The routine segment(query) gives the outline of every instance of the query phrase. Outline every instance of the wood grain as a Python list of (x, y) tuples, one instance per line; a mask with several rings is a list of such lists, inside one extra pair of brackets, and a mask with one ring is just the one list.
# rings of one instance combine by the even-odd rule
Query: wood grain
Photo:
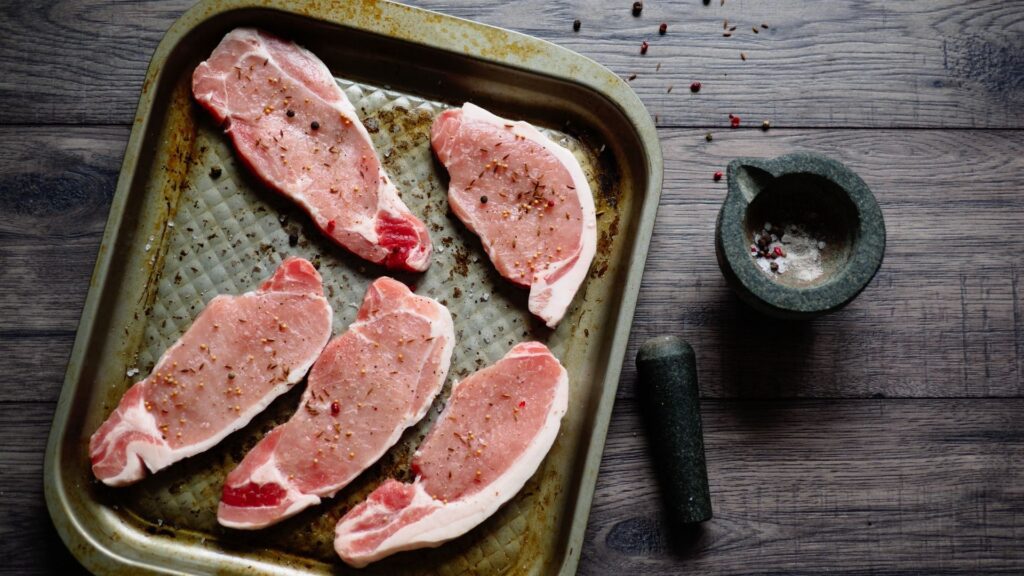
[(23, 2), (5, 0), (0, 5), (0, 68), (4, 70), (4, 79), (0, 87), (0, 123), (93, 124), (130, 123), (133, 119), (144, 75), (151, 57), (160, 39), (176, 18), (193, 4), (193, 0), (151, 0), (136, 2), (87, 1), (83, 2)]
[(49, 519), (43, 495), (43, 458), (54, 407), (52, 403), (40, 404), (7, 402), (0, 402), (0, 507), (0, 573), (21, 575), (40, 574), (85, 574), (63, 544)]
[(129, 130), (124, 127), (53, 128), (0, 126), (0, 265), (5, 279), (0, 285), (0, 337), (25, 335), (33, 331), (73, 331), (76, 325), (109, 209)]
[[(734, 574), (959, 575), (1024, 573), (1024, 438), (1022, 385), (1024, 224), (1024, 5), (999, 0), (910, 2), (867, 0), (823, 3), (672, 0), (647, 2), (641, 18), (630, 17), (628, 0), (410, 1), (416, 5), (532, 34), (581, 52), (628, 78), (660, 127), (666, 169), (663, 197), (583, 550), (579, 574)], [(166, 29), (193, 0), (0, 2), (0, 335), (0, 492), (0, 574), (84, 574), (58, 538), (42, 502), (42, 464), (46, 438), (149, 58)], [(724, 285), (714, 257), (711, 232), (726, 187), (710, 178), (734, 156), (770, 156), (801, 149), (821, 151), (848, 163), (874, 189), (885, 215), (889, 234), (886, 259), (876, 279), (851, 306), (834, 315), (804, 324), (770, 322), (739, 304)], [(664, 519), (636, 404), (633, 359), (638, 343), (663, 332), (681, 334), (697, 348), (715, 519), (700, 530), (680, 534)], [(729, 112), (744, 118), (741, 130), (726, 129)], [(723, 18), (738, 27), (731, 38), (722, 36)], [(776, 127), (765, 133), (755, 129), (764, 118)], [(704, 86), (695, 96), (687, 88), (696, 79)], [(655, 33), (661, 20), (670, 26), (665, 37)], [(638, 53), (643, 39), (652, 44), (646, 57)]]
[[(639, 18), (630, 17), (630, 2), (540, 0), (460, 2), (445, 0), (412, 0), (414, 5), (505, 27), (561, 44), (592, 58), (624, 77), (638, 75), (632, 85), (661, 124), (679, 126), (726, 126), (729, 112), (756, 122), (768, 117), (779, 127), (1024, 127), (1024, 19), (1016, 2), (939, 0), (918, 3), (869, 0), (829, 4), (828, 9), (810, 10), (801, 0), (779, 0), (768, 3), (732, 1), (704, 6), (698, 1), (650, 2)], [(128, 3), (91, 0), (55, 4), (6, 2), (0, 24), (0, 63), (6, 78), (0, 89), (0, 123), (130, 123), (148, 61), (164, 31), (192, 3), (187, 0)], [(695, 79), (704, 82), (700, 95), (692, 95), (687, 88)], [(723, 20), (737, 27), (730, 38), (723, 37)], [(639, 54), (639, 45), (645, 39), (652, 45), (646, 57)], [(669, 24), (669, 33), (660, 37), (656, 29), (662, 20)], [(571, 31), (574, 18), (584, 21), (579, 33)], [(751, 31), (765, 21), (771, 28)]]
[(609, 435), (582, 556), (580, 574), (807, 574), (937, 575), (1019, 574), (1024, 563), (1022, 516), (1024, 500), (1024, 428), (1019, 419), (1024, 400), (869, 400), (769, 402), (704, 401), (703, 418), (714, 518), (695, 533), (677, 529), (664, 517), (636, 402), (619, 399)]
[(0, 372), (8, 376), (5, 385), (0, 388), (0, 401), (56, 401), (109, 208), (128, 132), (124, 127), (54, 128), (0, 126), (0, 267), (4, 279), (0, 284), (0, 359)]

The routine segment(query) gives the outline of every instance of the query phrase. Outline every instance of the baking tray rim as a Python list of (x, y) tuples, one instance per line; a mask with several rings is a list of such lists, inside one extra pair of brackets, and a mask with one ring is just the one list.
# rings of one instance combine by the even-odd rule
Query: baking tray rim
[[(630, 263), (622, 289), (607, 363), (578, 491), (573, 506), (574, 516), (568, 536), (568, 547), (558, 573), (574, 574), (577, 567), (611, 415), (660, 198), (663, 174), (663, 161), (655, 127), (641, 101), (621, 77), (591, 59), (563, 47), (521, 33), (386, 0), (368, 0), (360, 4), (362, 10), (343, 15), (319, 6), (309, 8), (294, 0), (282, 0), (269, 4), (255, 0), (204, 0), (181, 15), (165, 33), (152, 56), (142, 87), (140, 98), (101, 242), (50, 432), (44, 462), (44, 490), (47, 507), (58, 534), (78, 560), (90, 571), (104, 571), (120, 567), (157, 573), (178, 573), (165, 566), (139, 563), (98, 542), (72, 510), (60, 461), (71, 404), (81, 383), (84, 356), (94, 338), (104, 338), (93, 330), (102, 296), (105, 292), (116, 241), (121, 231), (126, 206), (153, 110), (155, 96), (166, 59), (185, 35), (206, 20), (238, 10), (277, 10), (327, 23), (391, 37), (428, 48), (460, 53), (476, 60), (537, 75), (556, 78), (582, 86), (605, 98), (626, 117), (641, 142), (647, 177), (646, 188), (638, 196), (642, 204), (630, 252), (624, 256)], [(385, 29), (386, 23), (430, 19), (443, 22), (445, 30), (464, 32), (462, 38), (478, 37), (486, 30), (490, 38), (525, 47), (516, 54), (505, 52), (482, 54), (464, 41), (437, 37), (434, 26), (404, 26), (399, 35)], [(94, 554), (80, 554), (80, 546), (92, 547)], [(371, 10), (379, 17), (374, 19), (364, 15)]]

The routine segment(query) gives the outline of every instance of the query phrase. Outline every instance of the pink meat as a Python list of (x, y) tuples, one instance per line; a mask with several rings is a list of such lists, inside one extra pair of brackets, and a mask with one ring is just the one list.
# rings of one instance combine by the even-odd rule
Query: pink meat
[(446, 307), (431, 299), (415, 295), (403, 284), (384, 276), (370, 286), (354, 325), (328, 345), (309, 373), (309, 384), (298, 409), (289, 421), (270, 432), (229, 475), (224, 486), (217, 518), (223, 526), (247, 529), (260, 528), (282, 520), (334, 494), (382, 456), (398, 440), (404, 430), (422, 418), (445, 382), (454, 342), (453, 321)]
[(529, 124), (503, 119), (467, 102), (460, 110), (447, 110), (436, 119), (432, 128), (432, 148), (450, 175), (449, 202), (454, 212), (469, 229), (480, 236), (483, 246), (500, 274), (512, 282), (530, 288), (529, 310), (554, 328), (564, 315), (586, 275), (596, 251), (596, 216), (590, 187), (577, 160), (568, 150), (556, 144)]
[(219, 295), (211, 301), (184, 335), (163, 354), (148, 377), (130, 387), (116, 409), (90, 439), (90, 454), (94, 476), (110, 486), (128, 485), (177, 461), (207, 450), (232, 432), (245, 426), (252, 418), (303, 378), (331, 336), (332, 309), (323, 295), (320, 275), (307, 260), (290, 257), (255, 291), (236, 296)]
[(543, 344), (532, 342), (515, 345), (503, 359), (454, 385), (446, 409), (413, 458), (413, 469), (418, 476), (411, 485), (388, 479), (337, 523), (334, 546), (341, 559), (358, 568), (399, 551), (437, 546), (474, 528), (515, 495), (535, 472), (555, 440), (568, 401), (568, 378), (565, 369)]
[(238, 28), (226, 35), (207, 61), (200, 64), (193, 74), (193, 95), (226, 129), (242, 159), (264, 182), (303, 207), (320, 229), (336, 242), (364, 259), (398, 269), (424, 271), (430, 264), (431, 242), (425, 225), (410, 212), (382, 168), (370, 137), (353, 108), (325, 65), (310, 52), (293, 43), (256, 29)]

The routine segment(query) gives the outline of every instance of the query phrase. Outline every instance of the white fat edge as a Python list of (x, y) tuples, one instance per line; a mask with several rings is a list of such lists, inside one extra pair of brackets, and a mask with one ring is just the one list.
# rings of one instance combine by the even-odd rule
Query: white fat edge
[[(542, 274), (536, 275), (530, 291), (529, 306), (531, 312), (545, 321), (549, 327), (554, 328), (562, 318), (586, 276), (596, 251), (596, 211), (591, 188), (576, 157), (566, 148), (555, 143), (529, 123), (504, 119), (467, 101), (463, 106), (463, 113), (471, 118), (502, 126), (511, 124), (513, 133), (541, 145), (554, 156), (569, 172), (574, 184), (576, 194), (580, 202), (583, 221), (580, 246), (577, 250), (561, 260), (549, 264)], [(572, 268), (553, 284), (548, 284), (544, 278), (561, 269), (564, 264), (573, 258), (577, 260)], [(540, 304), (538, 296), (546, 291), (551, 293), (545, 304)]]
[[(365, 516), (372, 516), (378, 513), (389, 513), (390, 509), (386, 505), (376, 502), (368, 502), (368, 506), (363, 514), (346, 520), (345, 516), (336, 526), (334, 544), (336, 552), (343, 561), (355, 568), (361, 568), (394, 553), (411, 548), (394, 548), (386, 549), (380, 546), (372, 550), (371, 554), (361, 555), (350, 555), (350, 548), (352, 540), (364, 538), (368, 533), (364, 531), (353, 531), (348, 528), (351, 524), (360, 522)], [(439, 509), (444, 505), (426, 493), (421, 484), (417, 482), (410, 485), (414, 487), (414, 495), (412, 501), (403, 510), (411, 508), (428, 508)]]
[(554, 397), (546, 419), (539, 431), (511, 466), (492, 483), (470, 496), (453, 502), (441, 503), (425, 492), (419, 478), (413, 483), (415, 494), (413, 500), (406, 509), (417, 507), (433, 507), (434, 511), (417, 521), (401, 528), (382, 542), (369, 555), (347, 556), (347, 543), (353, 539), (366, 536), (367, 532), (348, 532), (348, 522), (339, 522), (335, 532), (335, 549), (345, 562), (358, 568), (395, 553), (425, 547), (436, 547), (471, 530), (495, 513), (498, 509), (519, 492), (536, 471), (553, 445), (568, 404), (568, 374), (559, 362), (561, 368)]
[[(551, 263), (547, 268), (531, 286), (529, 305), (530, 311), (545, 321), (548, 327), (553, 328), (560, 322), (586, 276), (596, 252), (597, 235), (596, 212), (592, 192), (588, 182), (577, 159), (569, 150), (555, 143), (527, 123), (528, 129), (536, 135), (535, 141), (541, 144), (558, 159), (569, 172), (574, 184), (576, 194), (580, 202), (583, 221), (579, 249), (560, 261)], [(548, 284), (547, 277), (551, 274), (557, 273), (565, 264), (575, 257), (576, 261), (568, 271), (552, 284)], [(551, 293), (545, 304), (541, 304), (538, 297), (546, 292)]]
[[(272, 454), (269, 459), (249, 476), (249, 481), (262, 485), (274, 483), (286, 489), (285, 501), (292, 502), (282, 513), (270, 518), (255, 522), (235, 521), (223, 518), (218, 511), (218, 522), (223, 526), (236, 529), (259, 529), (284, 520), (311, 506), (319, 504), (321, 500), (315, 495), (303, 493), (288, 479), (284, 476), (277, 465), (276, 454)], [(221, 501), (220, 506), (230, 510), (251, 510), (251, 507), (237, 507), (225, 504)]]
[[(328, 328), (319, 346), (315, 348), (307, 362), (290, 371), (285, 382), (274, 387), (258, 402), (239, 415), (219, 432), (199, 442), (173, 449), (163, 439), (152, 414), (145, 410), (140, 398), (140, 405), (131, 407), (123, 413), (122, 420), (104, 439), (104, 446), (123, 434), (132, 431), (138, 431), (164, 443), (160, 445), (139, 441), (131, 442), (125, 446), (126, 468), (116, 476), (102, 480), (110, 486), (122, 486), (141, 479), (145, 476), (143, 462), (150, 473), (154, 473), (176, 462), (203, 452), (217, 444), (227, 436), (245, 426), (279, 396), (290, 389), (304, 377), (329, 340), (334, 311), (325, 297), (306, 293), (282, 292), (262, 292), (256, 289), (237, 296), (217, 295), (199, 315), (196, 320), (218, 299), (251, 297), (277, 293), (322, 300), (326, 305), (328, 316), (326, 324)], [(151, 374), (159, 372), (172, 352), (183, 344), (180, 337), (161, 357)], [(141, 415), (135, 415), (141, 409)]]
[[(156, 458), (170, 450), (165, 441), (161, 439), (162, 435), (157, 426), (155, 417), (144, 408), (144, 398), (140, 394), (139, 402), (135, 405), (127, 407), (122, 411), (120, 422), (104, 437), (102, 445), (106, 449), (111, 442), (129, 432), (138, 431), (150, 437), (156, 442), (161, 443), (156, 445), (148, 443), (152, 448), (149, 452)], [(107, 485), (116, 487), (128, 485), (145, 477), (146, 470), (139, 456), (140, 450), (135, 446), (142, 441), (131, 442), (125, 447), (126, 459), (125, 465), (116, 476), (100, 479)]]

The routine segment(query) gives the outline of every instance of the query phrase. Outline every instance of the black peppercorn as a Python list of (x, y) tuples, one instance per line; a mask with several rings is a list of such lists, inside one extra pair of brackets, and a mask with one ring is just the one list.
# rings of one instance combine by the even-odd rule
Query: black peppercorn
[(638, 16), (641, 14), (643, 7), (643, 3), (640, 1), (635, 1), (632, 6), (632, 12), (633, 16)]
[(286, 113), (287, 117), (291, 118), (295, 116), (295, 114), (294, 110), (288, 109)]
[(318, 121), (313, 121), (311, 124), (311, 129), (314, 130), (318, 130), (320, 127), (320, 125)]
[(482, 204), (486, 204), (488, 202), (488, 198), (486, 195), (480, 197), (480, 201)]
[(218, 166), (213, 166), (209, 172), (209, 176), (213, 179), (219, 178), (222, 174), (222, 169)]
[(581, 22), (579, 19), (575, 19), (573, 23), (573, 30), (578, 32), (580, 30), (581, 26)]

